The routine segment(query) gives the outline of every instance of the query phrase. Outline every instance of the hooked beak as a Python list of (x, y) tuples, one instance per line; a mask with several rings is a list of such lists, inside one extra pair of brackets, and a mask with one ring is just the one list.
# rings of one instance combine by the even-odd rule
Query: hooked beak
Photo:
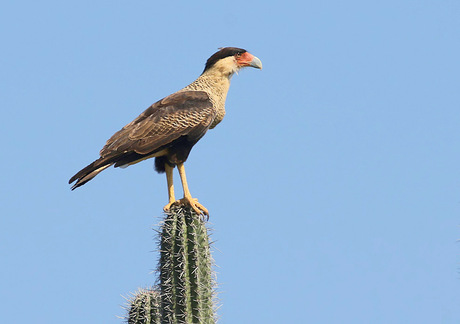
[(252, 60), (249, 64), (249, 66), (259, 69), (262, 69), (262, 63), (260, 59), (255, 56), (254, 56)]

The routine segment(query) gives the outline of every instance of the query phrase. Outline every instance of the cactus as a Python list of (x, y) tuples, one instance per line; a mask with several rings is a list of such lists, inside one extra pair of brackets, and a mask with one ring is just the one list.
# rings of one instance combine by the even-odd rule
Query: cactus
[(189, 323), (212, 324), (216, 323), (215, 306), (214, 300), (215, 296), (214, 288), (215, 282), (212, 270), (212, 261), (207, 230), (205, 223), (201, 216), (195, 213), (190, 206), (173, 205), (162, 224), (160, 234), (160, 257), (158, 269), (159, 275), (159, 283), (157, 288), (139, 291), (130, 301), (129, 313), (127, 319), (128, 324), (136, 324), (165, 323), (170, 324)]
[(161, 305), (163, 312), (163, 323), (199, 323), (210, 324), (215, 323), (214, 306), (214, 284), (212, 272), (212, 262), (206, 225), (201, 216), (196, 214), (190, 207), (178, 206), (173, 206), (167, 216), (162, 226), (160, 248), (160, 260), (159, 269), (160, 275)]
[(153, 289), (139, 289), (138, 292), (133, 295), (133, 297), (128, 300), (129, 304), (127, 320), (127, 324), (161, 324), (160, 297), (160, 293)]

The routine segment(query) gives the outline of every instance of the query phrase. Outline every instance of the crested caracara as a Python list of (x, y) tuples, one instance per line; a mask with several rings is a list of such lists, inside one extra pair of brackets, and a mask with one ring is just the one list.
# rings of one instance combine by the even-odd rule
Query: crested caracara
[(181, 179), (184, 194), (184, 198), (177, 202), (188, 204), (199, 214), (209, 215), (207, 209), (191, 196), (186, 180), (184, 164), (192, 148), (205, 133), (221, 122), (225, 114), (225, 102), (232, 75), (244, 67), (262, 68), (262, 63), (258, 58), (243, 49), (230, 47), (220, 49), (207, 60), (203, 73), (193, 82), (181, 90), (162, 99), (152, 105), (135, 119), (113, 135), (106, 143), (100, 152), (100, 158), (78, 172), (69, 180), (69, 184), (75, 181), (72, 190), (84, 184), (94, 178), (100, 172), (111, 166), (118, 167), (125, 167), (155, 156), (155, 169), (160, 173), (166, 172), (169, 198), (169, 203), (164, 207), (165, 211), (169, 210), (170, 206), (176, 202), (173, 187), (173, 168), (177, 166)]

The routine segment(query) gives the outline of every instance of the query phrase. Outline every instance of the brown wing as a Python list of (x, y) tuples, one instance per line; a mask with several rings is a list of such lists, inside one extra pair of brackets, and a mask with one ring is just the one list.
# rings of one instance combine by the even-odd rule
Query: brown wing
[(181, 137), (186, 137), (188, 142), (196, 142), (206, 133), (216, 116), (216, 112), (206, 92), (200, 91), (183, 91), (171, 95), (155, 103), (146, 110), (134, 120), (111, 137), (100, 152), (100, 158), (81, 170), (70, 179), (69, 184), (77, 180), (73, 186), (72, 190), (88, 182), (99, 173), (112, 165), (122, 165), (126, 162), (133, 161), (132, 157), (135, 153), (140, 154), (134, 159), (140, 159), (144, 156), (148, 156), (168, 147)]
[(189, 137), (191, 141), (197, 140), (205, 134), (215, 117), (216, 112), (207, 94), (202, 91), (183, 91), (171, 95), (155, 103), (134, 120), (112, 136), (107, 142), (100, 152), (101, 157), (106, 157), (133, 152), (141, 154), (147, 154), (154, 153), (163, 148), (177, 139), (183, 136)]

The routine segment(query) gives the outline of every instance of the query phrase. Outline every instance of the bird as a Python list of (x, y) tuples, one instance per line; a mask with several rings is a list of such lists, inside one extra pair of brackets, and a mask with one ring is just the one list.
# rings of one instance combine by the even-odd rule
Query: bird
[[(241, 69), (247, 67), (262, 69), (262, 61), (245, 49), (233, 47), (224, 47), (215, 53), (206, 61), (204, 70), (196, 80), (180, 90), (154, 103), (136, 118), (117, 132), (108, 140), (100, 151), (99, 158), (75, 174), (69, 181), (72, 190), (76, 189), (91, 180), (98, 174), (111, 166), (124, 168), (150, 158), (155, 158), (154, 162), (155, 170), (159, 173), (166, 173), (168, 192), (168, 203), (163, 209), (167, 213), (174, 204), (189, 205), (197, 214), (210, 216), (208, 210), (191, 195), (186, 177), (184, 165), (192, 148), (205, 134), (209, 129), (213, 129), (223, 120), (225, 113), (225, 103), (232, 76)], [(175, 200), (173, 178), (173, 170), (177, 166), (181, 181), (183, 192), (183, 199)]]

